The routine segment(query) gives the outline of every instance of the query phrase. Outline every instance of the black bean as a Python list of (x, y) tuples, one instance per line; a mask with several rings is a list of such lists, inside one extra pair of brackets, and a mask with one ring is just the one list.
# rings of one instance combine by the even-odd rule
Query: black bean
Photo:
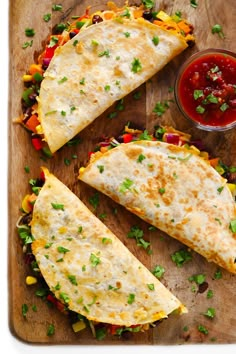
[(69, 35), (70, 39), (71, 39), (78, 33), (72, 32), (70, 32)]
[(149, 10), (144, 10), (143, 13), (143, 18), (149, 21), (153, 19), (153, 15), (151, 11)]
[(103, 21), (103, 19), (98, 15), (94, 15), (92, 19), (92, 23), (95, 24)]

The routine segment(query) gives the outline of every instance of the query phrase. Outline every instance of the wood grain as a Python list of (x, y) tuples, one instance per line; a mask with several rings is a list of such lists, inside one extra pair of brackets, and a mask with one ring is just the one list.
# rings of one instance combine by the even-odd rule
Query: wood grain
[[(54, 309), (49, 309), (45, 303), (34, 295), (36, 288), (25, 285), (25, 278), (30, 271), (23, 262), (22, 249), (16, 230), (16, 222), (20, 215), (19, 210), (22, 198), (29, 190), (28, 179), (38, 176), (40, 166), (44, 164), (74, 192), (92, 210), (88, 200), (95, 192), (92, 188), (78, 182), (77, 177), (79, 168), (87, 161), (88, 154), (102, 135), (117, 135), (128, 121), (151, 131), (156, 124), (169, 124), (181, 130), (191, 133), (194, 138), (201, 138), (210, 152), (219, 157), (227, 164), (236, 165), (236, 129), (222, 133), (211, 133), (197, 130), (186, 121), (178, 110), (175, 103), (171, 103), (170, 107), (162, 117), (158, 117), (152, 112), (156, 102), (173, 98), (173, 93), (169, 93), (168, 88), (173, 87), (176, 74), (178, 69), (185, 59), (198, 50), (213, 47), (223, 48), (231, 50), (235, 50), (236, 22), (236, 13), (235, 0), (199, 0), (197, 8), (190, 7), (190, 0), (156, 1), (156, 9), (161, 9), (171, 14), (178, 10), (193, 24), (196, 37), (196, 45), (178, 56), (159, 73), (139, 89), (142, 93), (140, 101), (134, 100), (132, 94), (125, 98), (125, 110), (115, 119), (108, 119), (107, 115), (114, 107), (106, 112), (80, 134), (82, 143), (76, 147), (66, 147), (56, 153), (54, 158), (45, 162), (41, 160), (39, 154), (32, 148), (28, 134), (21, 126), (11, 123), (21, 112), (20, 100), (23, 88), (21, 77), (42, 49), (47, 37), (56, 23), (70, 20), (70, 16), (81, 14), (89, 3), (95, 9), (105, 9), (105, 1), (87, 1), (65, 0), (60, 2), (63, 6), (63, 12), (53, 12), (52, 20), (46, 24), (42, 19), (43, 15), (50, 12), (55, 1), (35, 1), (11, 0), (9, 16), (10, 20), (10, 39), (9, 140), (9, 258), (9, 326), (12, 334), (20, 340), (31, 343), (70, 344), (92, 344), (96, 345), (107, 344), (144, 344), (163, 345), (205, 343), (236, 343), (235, 277), (222, 269), (223, 278), (215, 281), (213, 275), (217, 268), (194, 252), (192, 261), (182, 268), (178, 268), (173, 264), (170, 255), (182, 247), (180, 243), (159, 231), (148, 231), (148, 225), (103, 195), (100, 195), (100, 203), (96, 214), (107, 213), (104, 222), (145, 265), (151, 270), (159, 263), (166, 269), (162, 282), (189, 308), (189, 313), (181, 317), (172, 316), (150, 331), (140, 334), (134, 335), (127, 341), (109, 337), (102, 342), (95, 341), (88, 329), (76, 335), (72, 330), (67, 317)], [(145, 251), (137, 247), (134, 240), (126, 238), (127, 233), (132, 225), (137, 225), (144, 230), (145, 239), (151, 241), (153, 253), (150, 257)], [(214, 295), (212, 299), (207, 299), (206, 292), (193, 292), (188, 277), (200, 273), (205, 274), (208, 288), (213, 290)], [(24, 34), (25, 27), (35, 28), (36, 33), (32, 47), (23, 50), (22, 45), (27, 39)], [(225, 36), (225, 40), (211, 33), (211, 27), (217, 23), (222, 24)], [(213, 306), (216, 310), (216, 317), (210, 320), (201, 314)], [(47, 325), (54, 323), (56, 329), (54, 337), (47, 337)], [(200, 323), (209, 329), (209, 335), (201, 334), (196, 328)], [(29, 306), (27, 317), (23, 319), (21, 307), (24, 302)], [(68, 167), (64, 163), (64, 158), (71, 158), (73, 154), (79, 155)], [(26, 175), (24, 168), (27, 164), (30, 168), (30, 173)], [(33, 312), (30, 307), (37, 304), (38, 312)], [(187, 331), (182, 330), (185, 326), (189, 327)], [(123, 1), (117, 1), (117, 4), (122, 5)], [(112, 213), (117, 207), (117, 214)]]

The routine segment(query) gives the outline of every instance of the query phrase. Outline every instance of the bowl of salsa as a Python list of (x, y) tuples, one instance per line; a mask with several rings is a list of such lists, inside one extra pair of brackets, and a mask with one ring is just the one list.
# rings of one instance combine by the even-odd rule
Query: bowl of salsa
[(181, 112), (187, 119), (191, 120), (194, 125), (201, 129), (209, 131), (224, 131), (232, 128), (236, 126), (236, 53), (222, 49), (206, 49), (193, 54), (181, 67), (177, 75), (175, 85), (175, 96), (177, 104)]

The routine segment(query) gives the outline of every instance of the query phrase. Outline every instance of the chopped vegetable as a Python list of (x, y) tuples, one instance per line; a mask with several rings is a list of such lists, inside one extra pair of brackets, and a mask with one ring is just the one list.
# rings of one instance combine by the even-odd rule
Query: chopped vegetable
[(206, 278), (207, 277), (203, 274), (196, 274), (198, 275), (194, 275), (188, 278), (189, 281), (191, 282), (195, 281), (194, 282), (199, 285), (204, 283)]
[(172, 261), (178, 266), (176, 267), (181, 267), (186, 263), (191, 260), (192, 260), (192, 256), (191, 252), (185, 249), (179, 249), (181, 250), (177, 251), (173, 254), (171, 256)]
[(211, 308), (208, 308), (206, 312), (203, 313), (203, 315), (209, 318), (214, 318), (215, 317), (215, 313), (216, 313), (215, 309), (210, 307)]
[(152, 272), (156, 278), (157, 277), (159, 279), (163, 276), (165, 272), (165, 268), (163, 266), (159, 265), (157, 265), (152, 271)]
[(205, 326), (201, 325), (197, 325), (199, 326), (197, 327), (199, 332), (200, 332), (206, 335), (210, 332), (208, 330)]
[(47, 336), (51, 336), (55, 334), (55, 326), (53, 324), (49, 324), (48, 328), (47, 329)]

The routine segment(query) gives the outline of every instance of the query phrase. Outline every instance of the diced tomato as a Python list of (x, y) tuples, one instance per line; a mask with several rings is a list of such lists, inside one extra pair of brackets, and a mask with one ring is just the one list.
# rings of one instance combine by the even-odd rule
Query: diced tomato
[(43, 145), (41, 138), (32, 138), (32, 143), (34, 147), (37, 151), (42, 149)]
[(44, 171), (41, 171), (40, 174), (40, 179), (43, 181), (45, 181), (45, 176)]
[(112, 325), (114, 324), (110, 325), (109, 330), (111, 334), (111, 335), (115, 335), (117, 330), (118, 329), (122, 327), (123, 326), (116, 325)]
[(133, 137), (133, 135), (129, 133), (127, 133), (123, 135), (123, 141), (124, 143), (128, 143), (132, 141)]
[(35, 133), (37, 133), (36, 127), (40, 124), (39, 119), (38, 121), (38, 116), (35, 114), (34, 114), (27, 120), (26, 124), (25, 124), (28, 129)]

